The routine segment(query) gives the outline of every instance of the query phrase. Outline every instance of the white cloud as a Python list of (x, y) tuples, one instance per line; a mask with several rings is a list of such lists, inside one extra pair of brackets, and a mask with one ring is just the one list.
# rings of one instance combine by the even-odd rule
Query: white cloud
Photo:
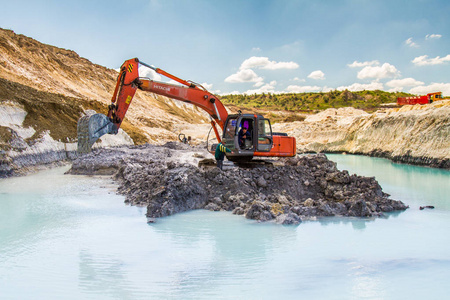
[(361, 71), (358, 72), (357, 76), (359, 79), (363, 79), (372, 78), (379, 79), (392, 77), (396, 77), (400, 75), (400, 72), (392, 65), (388, 63), (385, 63), (381, 66), (368, 66), (364, 67)]
[(420, 47), (414, 42), (413, 42), (411, 37), (409, 38), (405, 41), (405, 44), (411, 47), (415, 48)]
[(348, 64), (348, 66), (352, 68), (359, 67), (373, 66), (376, 65), (376, 66), (379, 65), (379, 61), (375, 60), (371, 61), (361, 62), (355, 61), (351, 64)]
[(442, 35), (438, 34), (427, 34), (425, 38), (426, 40), (431, 39), (439, 39), (443, 36)]
[(217, 93), (222, 96), (227, 95), (238, 95), (242, 94), (240, 92), (235, 90), (235, 91), (230, 92), (226, 93)]
[(396, 87), (402, 87), (417, 86), (425, 84), (423, 83), (425, 82), (418, 81), (413, 78), (406, 78), (402, 79), (392, 80), (386, 83), (387, 86), (395, 88)]
[(403, 87), (395, 87), (393, 88), (389, 89), (386, 91), (392, 93), (399, 92), (403, 91)]
[(292, 62), (279, 62), (271, 61), (266, 57), (256, 57), (254, 56), (247, 59), (241, 64), (240, 68), (241, 70), (248, 69), (258, 68), (271, 70), (284, 69), (295, 69), (299, 67), (298, 63)]
[(256, 94), (267, 93), (269, 92), (274, 93), (276, 82), (277, 81), (272, 81), (268, 84), (265, 84), (261, 86), (257, 89), (249, 90), (243, 93), (244, 94), (249, 94), (247, 95)]
[(304, 82), (307, 81), (305, 79), (301, 79), (297, 77), (296, 77), (291, 80), (295, 81)]
[[(264, 85), (268, 86), (266, 85), (268, 84), (266, 84), (262, 81), (260, 81), (256, 83), (255, 82), (254, 87), (260, 87)], [(274, 80), (272, 81), (267, 85), (273, 86), (277, 85), (277, 81)]]
[(262, 50), (258, 47), (254, 47), (253, 49), (252, 47), (252, 51), (256, 52), (260, 52)]
[(162, 79), (162, 77), (154, 71), (153, 70), (149, 68), (144, 66), (140, 66), (138, 70), (139, 70), (139, 76), (142, 77), (146, 77), (152, 79), (150, 80), (161, 81)]
[(420, 66), (431, 65), (436, 65), (445, 63), (450, 61), (450, 54), (446, 56), (441, 58), (442, 57), (438, 56), (434, 58), (428, 58), (428, 55), (423, 55), (415, 58), (411, 61), (416, 65)]
[(244, 69), (240, 70), (236, 73), (231, 75), (225, 79), (225, 82), (233, 83), (250, 82), (258, 82), (263, 81), (263, 78), (258, 76), (253, 70), (249, 69)]
[(205, 83), (200, 84), (206, 89), (209, 90), (211, 90), (213, 86), (213, 84), (209, 84), (205, 82)]
[(315, 92), (321, 91), (322, 88), (318, 86), (304, 86), (294, 85), (290, 85), (285, 89), (289, 92), (294, 93)]
[(383, 88), (383, 84), (377, 81), (374, 81), (374, 82), (367, 84), (355, 83), (351, 85), (347, 86), (341, 86), (336, 89), (338, 90), (346, 90), (353, 91), (372, 90), (382, 90)]
[(312, 72), (306, 77), (317, 80), (323, 80), (325, 79), (325, 75), (321, 70), (317, 70)]
[(450, 83), (432, 83), (426, 86), (420, 86), (412, 88), (409, 92), (413, 94), (422, 95), (429, 93), (441, 91), (443, 94), (443, 96), (449, 96), (450, 94)]

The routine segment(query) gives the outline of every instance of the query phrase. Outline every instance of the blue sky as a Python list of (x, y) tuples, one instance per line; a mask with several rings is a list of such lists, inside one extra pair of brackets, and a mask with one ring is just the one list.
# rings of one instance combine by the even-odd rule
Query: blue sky
[[(201, 83), (211, 91), (220, 94), (273, 92), (316, 92), (336, 89), (402, 91), (418, 94), (439, 91), (450, 97), (450, 0), (337, 0), (333, 1), (273, 0), (226, 1), (218, 0), (182, 0), (64, 1), (0, 0), (2, 11), (0, 27), (31, 37), (41, 42), (72, 50), (93, 62), (111, 68), (118, 68), (124, 60), (137, 57), (142, 61), (160, 68), (181, 78)], [(166, 80), (143, 70), (142, 74), (164, 81)]]

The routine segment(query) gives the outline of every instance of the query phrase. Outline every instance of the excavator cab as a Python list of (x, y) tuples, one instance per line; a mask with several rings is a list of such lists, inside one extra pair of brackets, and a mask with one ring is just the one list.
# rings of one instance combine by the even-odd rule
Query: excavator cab
[(231, 154), (227, 153), (227, 158), (232, 161), (244, 161), (251, 160), (255, 154), (263, 152), (271, 152), (273, 145), (273, 139), (270, 121), (261, 115), (247, 114), (239, 114), (235, 115), (229, 115), (225, 123), (222, 141), (227, 148), (235, 150)]

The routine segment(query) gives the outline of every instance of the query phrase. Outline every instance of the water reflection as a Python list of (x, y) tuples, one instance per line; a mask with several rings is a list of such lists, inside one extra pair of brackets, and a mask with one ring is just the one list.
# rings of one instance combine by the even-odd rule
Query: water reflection
[(388, 298), (395, 299), (399, 298), (418, 299), (430, 298), (430, 294), (435, 295), (437, 300), (441, 297), (446, 298), (446, 279), (439, 277), (429, 278), (423, 275), (429, 272), (443, 273), (447, 274), (450, 266), (450, 260), (446, 259), (395, 258), (393, 259), (347, 259), (335, 260), (329, 263), (335, 264), (347, 274), (347, 279), (351, 286), (351, 295), (356, 299), (383, 299)]
[[(351, 217), (322, 217), (317, 219), (321, 226), (337, 225), (339, 224), (346, 225), (350, 224), (354, 230), (364, 230), (367, 226), (367, 225), (375, 222), (379, 219), (397, 218), (404, 211), (392, 211), (394, 212), (383, 213), (382, 217), (361, 218)], [(316, 222), (316, 221), (308, 221), (311, 222)]]
[[(208, 241), (213, 243), (216, 250), (226, 255), (233, 255), (237, 253), (251, 256), (255, 253), (261, 252), (261, 249), (266, 250), (276, 248), (279, 242), (284, 241), (291, 241), (295, 240), (296, 226), (281, 226), (270, 222), (264, 223), (259, 223), (253, 220), (248, 220), (241, 216), (233, 215), (229, 212), (211, 212), (202, 210), (198, 210), (158, 220), (158, 222), (150, 225), (158, 232), (164, 235), (172, 238), (186, 245), (190, 246), (201, 241)], [(242, 225), (248, 226), (248, 230), (242, 231)], [(173, 217), (177, 218), (178, 222), (170, 222)]]
[[(339, 224), (346, 225), (350, 224), (355, 230), (362, 230), (366, 228), (366, 224), (374, 222), (377, 218), (366, 218), (364, 219), (348, 217), (325, 217), (321, 218), (316, 219), (318, 220), (316, 221), (320, 223), (320, 225), (325, 227), (330, 226), (337, 225)], [(313, 222), (317, 222), (315, 221), (310, 221)]]
[[(273, 254), (287, 249), (296, 244), (296, 226), (282, 226), (271, 223), (258, 223), (252, 220), (248, 220), (241, 216), (236, 216), (228, 212), (211, 212), (200, 210), (161, 219), (150, 225), (161, 237), (168, 238), (170, 242), (180, 247), (191, 260), (190, 262), (181, 260), (173, 270), (172, 281), (178, 289), (172, 291), (171, 296), (181, 297), (194, 288), (205, 293), (210, 292), (211, 285), (226, 289), (238, 281), (240, 285), (251, 285), (261, 268), (269, 263)], [(171, 220), (176, 217), (176, 222)], [(216, 296), (217, 291), (213, 291)]]
[(113, 298), (128, 299), (134, 299), (135, 297), (132, 290), (128, 288), (133, 285), (128, 280), (123, 261), (114, 257), (109, 257), (108, 255), (102, 254), (98, 256), (91, 253), (88, 249), (84, 249), (79, 252), (79, 285), (82, 290), (91, 294), (96, 294), (104, 298), (105, 294)]

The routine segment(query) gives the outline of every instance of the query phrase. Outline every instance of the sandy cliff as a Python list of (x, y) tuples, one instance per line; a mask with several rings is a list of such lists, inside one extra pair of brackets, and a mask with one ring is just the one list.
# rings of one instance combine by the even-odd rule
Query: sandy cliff
[(316, 115), (306, 118), (304, 122), (295, 122), (288, 124), (278, 124), (273, 127), (278, 131), (284, 131), (297, 138), (297, 147), (300, 152), (344, 152), (385, 157), (395, 161), (433, 166), (433, 167), (450, 168), (450, 101), (446, 100), (427, 105), (404, 106), (400, 108), (387, 109), (370, 114), (351, 108), (337, 109), (329, 109)]

